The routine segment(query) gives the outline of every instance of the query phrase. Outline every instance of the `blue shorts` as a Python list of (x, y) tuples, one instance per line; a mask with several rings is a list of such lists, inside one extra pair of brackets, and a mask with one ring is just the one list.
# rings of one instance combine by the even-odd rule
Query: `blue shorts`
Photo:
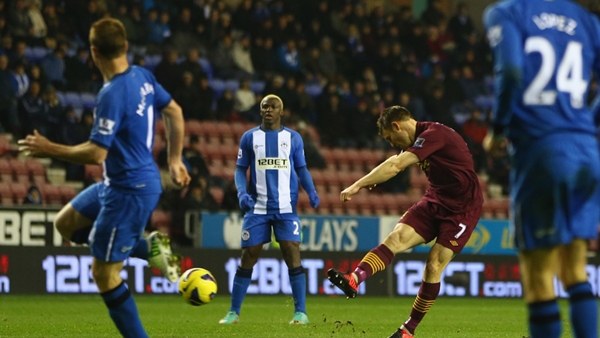
[(547, 136), (540, 140), (516, 148), (511, 175), (511, 221), (515, 234), (515, 245), (520, 251), (551, 247), (570, 243), (575, 239), (594, 239), (598, 237), (597, 227), (600, 220), (600, 163), (598, 143), (594, 136), (580, 135), (574, 138), (563, 134)]
[(158, 202), (160, 195), (156, 194), (141, 195), (124, 193), (100, 182), (89, 187), (74, 198), (71, 203), (75, 210), (87, 218), (94, 220), (93, 228), (89, 236), (90, 248), (93, 256), (101, 261), (116, 262), (125, 260), (129, 255), (135, 244), (139, 240), (148, 221)]
[(277, 241), (285, 240), (295, 242), (300, 242), (300, 220), (296, 213), (274, 214), (260, 215), (245, 213), (242, 229), (242, 240), (241, 244), (242, 248), (250, 247), (271, 242), (271, 229), (272, 227)]

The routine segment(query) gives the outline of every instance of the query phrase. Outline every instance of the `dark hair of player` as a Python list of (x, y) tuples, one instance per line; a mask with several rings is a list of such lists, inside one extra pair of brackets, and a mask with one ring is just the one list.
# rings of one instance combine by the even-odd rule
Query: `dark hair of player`
[(380, 136), (384, 130), (392, 128), (392, 122), (397, 121), (405, 121), (413, 118), (411, 113), (404, 107), (396, 105), (397, 106), (391, 106), (384, 109), (379, 118), (377, 122), (378, 127), (379, 131)]
[(114, 59), (122, 55), (126, 51), (127, 39), (126, 30), (122, 23), (118, 20), (110, 18), (106, 18), (97, 21), (92, 25), (90, 33), (90, 44), (97, 49), (100, 57), (109, 60)]

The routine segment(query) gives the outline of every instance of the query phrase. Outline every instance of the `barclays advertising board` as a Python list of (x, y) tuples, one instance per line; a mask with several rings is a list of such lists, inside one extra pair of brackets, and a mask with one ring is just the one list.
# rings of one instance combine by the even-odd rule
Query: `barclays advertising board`
[[(326, 215), (301, 215), (301, 250), (306, 251), (369, 251), (378, 245), (393, 229), (401, 216), (361, 217)], [(228, 249), (241, 249), (241, 237), (243, 216), (238, 213), (202, 213), (202, 231), (201, 244), (203, 248)], [(478, 254), (515, 255), (512, 238), (507, 221), (487, 220), (481, 220), (462, 253), (471, 254)], [(411, 251), (421, 253), (428, 252), (432, 243), (416, 247)]]
[[(310, 251), (368, 251), (379, 244), (379, 225), (380, 221), (378, 217), (360, 217), (308, 215), (300, 216), (301, 226), (301, 250)], [(202, 213), (202, 233), (201, 244), (203, 248), (220, 248), (237, 249), (241, 248), (241, 237), (243, 216), (238, 213)]]

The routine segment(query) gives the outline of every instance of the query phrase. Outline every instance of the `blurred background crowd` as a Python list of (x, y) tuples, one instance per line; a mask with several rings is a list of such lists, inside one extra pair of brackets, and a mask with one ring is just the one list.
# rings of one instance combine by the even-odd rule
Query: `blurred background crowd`
[[(168, 222), (175, 224), (180, 209), (237, 210), (237, 200), (232, 179), (237, 143), (243, 131), (260, 123), (259, 101), (270, 92), (281, 97), (285, 107), (284, 124), (301, 132), (305, 140), (307, 161), (321, 194), (337, 194), (340, 188), (394, 152), (377, 134), (376, 121), (383, 107), (399, 104), (408, 108), (418, 121), (436, 121), (450, 126), (462, 135), (472, 151), (476, 169), (486, 190), (486, 198), (502, 200), (507, 192), (510, 163), (506, 150), (487, 156), (480, 145), (487, 132), (493, 97), (492, 58), (484, 33), (477, 28), (466, 4), (460, 3), (449, 10), (438, 0), (430, 0), (425, 11), (417, 16), (410, 6), (396, 6), (377, 1), (270, 0), (0, 0), (0, 129), (5, 141), (0, 140), (0, 150), (9, 158), (15, 140), (36, 129), (54, 141), (76, 145), (87, 140), (91, 131), (96, 92), (102, 87), (102, 78), (91, 60), (88, 43), (88, 31), (93, 22), (104, 17), (115, 17), (125, 24), (130, 44), (128, 56), (132, 63), (149, 69), (182, 107), (186, 122), (186, 149), (184, 155), (194, 176), (193, 184), (183, 192), (173, 189), (165, 182), (165, 195), (159, 208), (168, 212)], [(426, 186), (419, 171), (409, 169), (378, 189), (378, 193), (410, 196), (421, 193)], [(53, 161), (47, 167), (66, 169), (66, 181), (90, 183), (101, 178), (97, 169)], [(159, 123), (154, 151), (159, 167), (165, 169), (164, 130)], [(376, 208), (351, 210), (337, 208), (324, 203), (324, 212), (367, 214), (380, 211)], [(327, 175), (333, 171), (350, 173), (332, 185)], [(491, 208), (488, 217), (506, 217), (504, 202), (498, 212)], [(29, 178), (32, 184), (45, 185), (49, 180)], [(12, 171), (12, 179), (17, 180), (18, 172)], [(13, 203), (23, 203), (16, 196)], [(594, 85), (590, 101), (596, 92)]]

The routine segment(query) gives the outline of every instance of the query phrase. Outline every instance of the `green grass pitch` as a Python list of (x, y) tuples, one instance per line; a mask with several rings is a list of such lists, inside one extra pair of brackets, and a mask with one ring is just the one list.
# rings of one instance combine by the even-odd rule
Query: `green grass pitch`
[[(292, 297), (248, 295), (243, 306), (240, 324), (219, 326), (218, 321), (229, 310), (229, 297), (220, 294), (208, 305), (196, 307), (185, 304), (178, 295), (167, 296), (137, 295), (135, 297), (144, 326), (151, 337), (378, 337), (387, 337), (408, 317), (414, 298), (382, 298), (364, 297), (350, 300), (340, 297), (308, 297), (307, 308), (310, 324), (305, 326), (292, 326), (288, 324), (294, 314)], [(99, 296), (89, 295), (60, 296), (56, 295), (30, 296), (2, 295), (0, 299), (0, 337), (114, 337), (118, 335)], [(522, 299), (461, 299), (440, 297), (425, 318), (418, 329), (416, 337), (430, 338), (467, 337), (498, 338), (503, 337), (518, 338), (527, 337), (525, 304)], [(566, 303), (561, 301), (563, 320), (563, 337), (572, 337), (567, 319)]]

